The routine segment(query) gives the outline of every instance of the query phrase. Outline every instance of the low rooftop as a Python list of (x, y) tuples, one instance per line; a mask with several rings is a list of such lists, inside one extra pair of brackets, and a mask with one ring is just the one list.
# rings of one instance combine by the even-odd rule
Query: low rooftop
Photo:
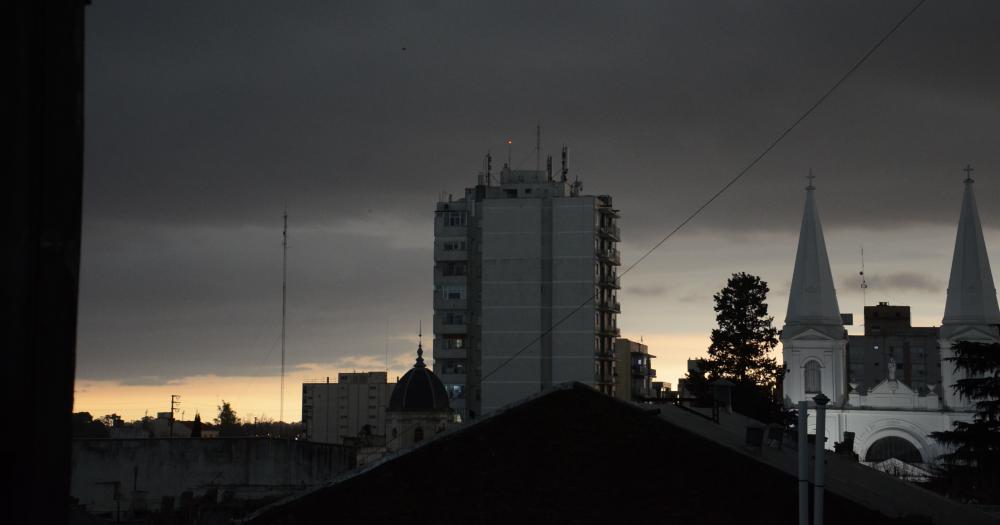
[[(432, 440), (413, 450), (390, 458), (330, 484), (261, 509), (246, 522), (257, 524), (316, 523), (329, 521), (360, 522), (505, 523), (518, 522), (588, 523), (603, 521), (618, 523), (660, 521), (674, 523), (796, 523), (796, 479), (785, 454), (755, 457), (738, 446), (739, 438), (729, 425), (717, 425), (668, 405), (662, 414), (605, 396), (581, 384), (571, 384), (545, 393)], [(926, 500), (931, 494), (855, 464), (903, 493), (890, 495), (867, 478), (847, 497), (833, 488), (826, 497), (828, 523), (934, 523), (938, 521), (900, 517), (900, 513), (881, 514), (877, 499), (887, 497), (891, 506), (915, 493)], [(969, 523), (978, 523), (978, 514), (962, 514), (960, 506), (939, 498), (930, 501)], [(833, 484), (842, 483), (843, 468), (830, 468)]]

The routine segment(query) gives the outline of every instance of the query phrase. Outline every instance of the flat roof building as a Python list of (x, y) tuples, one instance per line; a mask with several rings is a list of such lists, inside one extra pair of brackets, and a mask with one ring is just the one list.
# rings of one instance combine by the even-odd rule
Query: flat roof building
[(395, 383), (387, 383), (387, 372), (338, 373), (337, 382), (312, 382), (303, 384), (302, 411), (302, 421), (307, 441), (338, 444), (344, 444), (344, 438), (355, 438), (361, 434), (380, 437), (383, 441), (386, 434), (386, 410)]
[(442, 379), (449, 394), (452, 408), (464, 418), (474, 418), (558, 383), (577, 380), (610, 395), (614, 392), (613, 342), (618, 333), (616, 317), (620, 309), (617, 298), (620, 232), (610, 196), (582, 195), (582, 183), (567, 181), (564, 150), (562, 174), (554, 178), (550, 158), (547, 171), (501, 169), (498, 186), (488, 167), (476, 186), (466, 189), (464, 199), (443, 198), (436, 206), (434, 260), (434, 372)]

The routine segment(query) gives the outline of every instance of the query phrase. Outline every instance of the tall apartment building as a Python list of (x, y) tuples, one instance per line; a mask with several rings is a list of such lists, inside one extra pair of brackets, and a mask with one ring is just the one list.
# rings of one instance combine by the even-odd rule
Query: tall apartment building
[(564, 381), (580, 381), (610, 395), (614, 393), (614, 340), (618, 334), (616, 316), (620, 309), (617, 299), (620, 233), (616, 221), (619, 216), (609, 195), (581, 195), (582, 183), (568, 183), (564, 149), (562, 174), (553, 178), (550, 157), (547, 170), (514, 170), (504, 166), (497, 186), (488, 168), (473, 188), (466, 188), (464, 198), (438, 201), (435, 218), (434, 317), (434, 371), (446, 385), (453, 409), (464, 418), (472, 418)]
[(395, 384), (387, 382), (387, 372), (360, 372), (356, 373), (339, 373), (337, 383), (331, 383), (328, 377), (325, 383), (303, 383), (302, 410), (302, 420), (307, 441), (338, 444), (343, 444), (343, 439), (357, 437), (367, 424), (371, 435), (384, 437), (386, 433), (386, 410)]

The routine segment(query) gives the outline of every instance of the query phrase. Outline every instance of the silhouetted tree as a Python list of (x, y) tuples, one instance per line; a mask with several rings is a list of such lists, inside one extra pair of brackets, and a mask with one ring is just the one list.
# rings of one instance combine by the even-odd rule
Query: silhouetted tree
[(932, 433), (931, 437), (948, 447), (951, 451), (940, 456), (945, 465), (938, 487), (950, 495), (961, 499), (994, 504), (1000, 503), (1000, 344), (988, 344), (960, 341), (953, 345), (954, 357), (948, 359), (956, 364), (956, 371), (966, 372), (967, 378), (957, 380), (953, 387), (954, 391), (963, 398), (975, 402), (976, 412), (973, 422), (953, 422), (953, 430)]
[(202, 434), (202, 422), (199, 413), (196, 413), (192, 426), (191, 431), (190, 437), (196, 437), (200, 438)]
[(100, 418), (100, 422), (109, 428), (121, 427), (124, 423), (122, 417), (114, 413), (103, 416)]
[(229, 402), (222, 400), (222, 404), (218, 406), (219, 414), (214, 420), (215, 424), (220, 425), (220, 436), (233, 436), (241, 434), (240, 420)]
[(101, 421), (93, 419), (92, 415), (88, 412), (72, 413), (72, 435), (76, 438), (105, 438), (109, 437), (109, 433), (108, 429)]
[(783, 375), (783, 369), (770, 354), (778, 342), (778, 330), (773, 327), (773, 317), (769, 315), (766, 300), (769, 289), (766, 283), (756, 276), (740, 272), (732, 275), (724, 289), (714, 295), (717, 328), (712, 330), (708, 356), (702, 368), (709, 383), (719, 379), (725, 379), (734, 383), (733, 407), (741, 413), (768, 422), (777, 421), (786, 422), (787, 418), (783, 409), (779, 386)]

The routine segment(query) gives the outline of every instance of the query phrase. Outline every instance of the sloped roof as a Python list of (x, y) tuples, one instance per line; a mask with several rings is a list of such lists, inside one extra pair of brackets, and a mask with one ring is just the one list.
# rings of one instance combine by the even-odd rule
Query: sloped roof
[[(632, 523), (796, 523), (796, 480), (794, 476), (670, 423), (636, 406), (607, 397), (580, 383), (543, 394), (433, 440), (346, 479), (262, 509), (247, 521), (254, 524), (415, 522), (420, 523)], [(830, 493), (826, 500), (828, 523), (896, 523), (865, 507)]]

